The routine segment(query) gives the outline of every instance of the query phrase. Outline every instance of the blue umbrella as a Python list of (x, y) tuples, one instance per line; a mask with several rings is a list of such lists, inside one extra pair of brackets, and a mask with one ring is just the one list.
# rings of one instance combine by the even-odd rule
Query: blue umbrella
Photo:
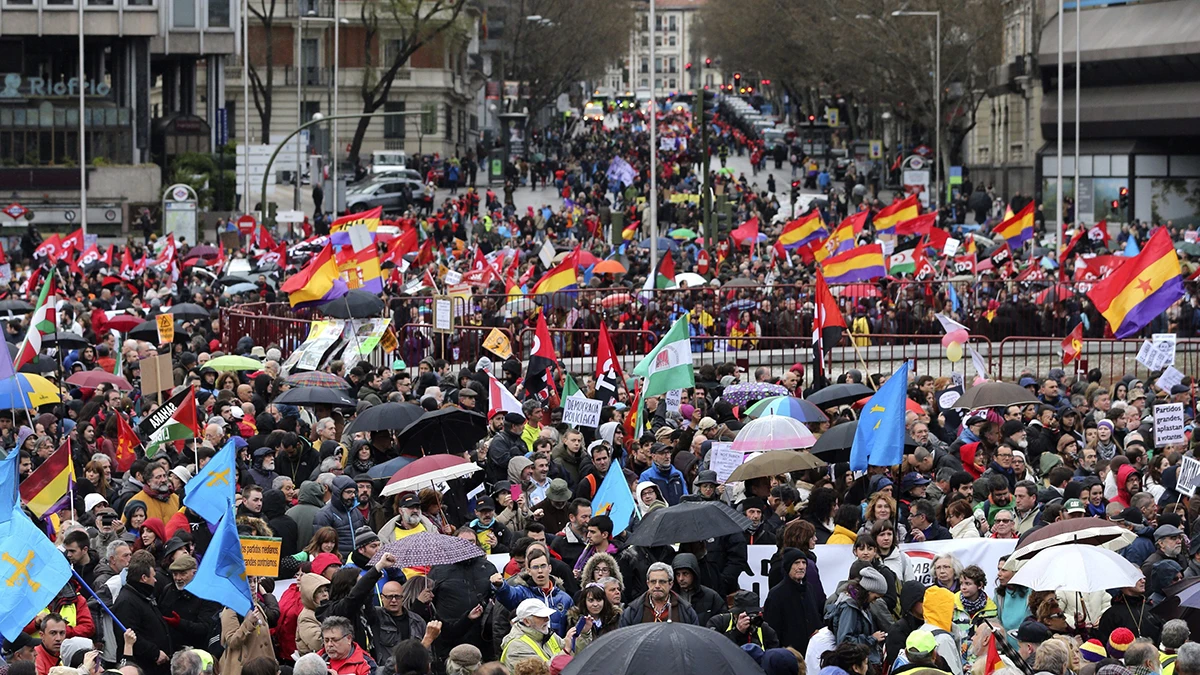
[[(32, 376), (36, 380), (31, 380), (29, 375), (20, 372), (14, 377), (0, 380), (0, 409), (35, 409), (42, 405), (49, 403), (58, 403), (60, 400), (56, 393), (47, 385), (51, 384), (37, 375)], [(35, 388), (34, 381), (42, 385)]]
[(390, 478), (397, 472), (418, 458), (403, 456), (386, 461), (371, 468), (368, 472), (368, 476), (374, 479), (379, 479)]
[[(658, 250), (669, 250), (674, 252), (679, 250), (679, 243), (673, 240), (665, 237), (658, 237)], [(639, 243), (640, 247), (647, 250), (651, 249), (651, 239), (647, 238)]]

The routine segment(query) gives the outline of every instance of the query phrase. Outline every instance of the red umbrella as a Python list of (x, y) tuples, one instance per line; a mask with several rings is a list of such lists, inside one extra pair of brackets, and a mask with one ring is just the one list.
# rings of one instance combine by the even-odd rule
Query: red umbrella
[(106, 320), (103, 325), (105, 329), (112, 329), (122, 333), (126, 333), (144, 322), (144, 319), (130, 314), (120, 314)]
[(483, 470), (476, 464), (459, 456), (448, 454), (438, 454), (420, 458), (408, 464), (394, 474), (382, 491), (382, 497), (413, 490), (431, 484), (462, 477)]
[(612, 308), (622, 304), (634, 302), (633, 296), (627, 293), (616, 293), (616, 294), (605, 296), (600, 302), (601, 305), (606, 308)]
[(593, 254), (585, 250), (580, 250), (577, 255), (577, 266), (582, 268), (597, 264), (601, 261)]
[(76, 373), (67, 378), (66, 383), (83, 388), (96, 389), (105, 383), (124, 391), (131, 391), (133, 388), (126, 378), (99, 370), (90, 370)]
[(853, 283), (833, 290), (834, 294), (844, 297), (853, 298), (876, 297), (881, 297), (882, 293), (876, 285), (865, 283)]
[[(920, 404), (910, 399), (906, 399), (906, 412), (912, 412), (918, 415), (927, 415), (928, 411), (923, 408)], [(871, 397), (865, 397), (852, 404), (852, 408), (857, 409), (861, 409), (869, 401)]]

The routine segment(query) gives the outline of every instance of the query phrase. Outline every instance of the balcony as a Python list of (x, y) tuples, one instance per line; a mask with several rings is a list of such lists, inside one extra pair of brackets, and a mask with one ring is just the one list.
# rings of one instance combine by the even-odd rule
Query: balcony
[(285, 17), (290, 18), (295, 18), (299, 16), (307, 16), (328, 18), (332, 18), (334, 14), (334, 8), (332, 0), (288, 0), (284, 4)]
[[(310, 66), (306, 66), (299, 69), (301, 84), (306, 87), (329, 87), (332, 81), (332, 68)], [(282, 68), (284, 77), (284, 86), (294, 87), (297, 83), (297, 69), (293, 67)]]
[(1005, 93), (1018, 93), (1022, 89), (1017, 79), (1030, 76), (1026, 55), (1018, 56), (1012, 61), (993, 68), (989, 72), (987, 93), (993, 96)]

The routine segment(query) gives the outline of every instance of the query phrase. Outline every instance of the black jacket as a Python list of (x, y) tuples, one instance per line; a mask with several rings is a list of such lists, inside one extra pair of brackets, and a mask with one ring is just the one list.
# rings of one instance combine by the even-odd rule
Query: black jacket
[[(439, 617), (466, 617), (476, 605), (482, 605), (486, 607), (493, 593), (490, 577), (498, 571), (483, 555), (474, 559), (449, 565), (435, 565), (427, 577), (434, 583), (437, 589), (434, 600), (434, 609)], [(489, 653), (483, 640), (480, 628), (481, 622), (476, 620), (463, 634), (461, 641), (470, 643), (481, 649), (485, 654)]]
[(756, 644), (766, 649), (780, 648), (779, 638), (773, 628), (765, 620), (759, 628), (751, 627), (747, 633), (739, 633), (736, 626), (737, 618), (734, 613), (723, 613), (712, 616), (708, 621), (703, 622), (707, 627), (723, 634), (740, 647), (746, 644)]
[[(619, 623), (619, 627), (624, 627), (636, 625), (643, 623), (646, 600), (646, 596), (642, 595), (635, 598), (623, 611)], [(700, 625), (696, 613), (693, 608), (681, 599), (676, 593), (672, 592), (669, 601), (671, 606), (670, 613), (672, 617), (679, 616), (679, 622)]]
[(277, 452), (275, 456), (276, 463), (275, 472), (279, 475), (290, 476), (297, 488), (311, 476), (319, 468), (320, 460), (318, 451), (307, 444), (301, 439), (295, 459), (285, 451)]
[[(812, 634), (823, 625), (822, 614), (815, 608), (819, 606), (807, 597), (810, 590), (807, 585), (793, 581), (785, 575), (784, 579), (777, 585), (771, 588), (763, 607), (764, 620), (772, 627), (778, 636), (781, 646), (794, 648), (801, 653), (805, 653)], [(817, 602), (823, 607), (824, 598), (816, 598)], [(789, 562), (795, 559), (788, 558)]]
[(166, 675), (170, 672), (169, 661), (159, 664), (157, 662), (160, 651), (170, 657), (174, 652), (168, 626), (163, 619), (153, 592), (153, 588), (145, 584), (129, 580), (121, 590), (112, 609), (115, 615), (126, 628), (134, 630), (137, 635), (137, 640), (134, 646), (134, 660), (147, 675)]
[(177, 589), (174, 583), (169, 582), (159, 595), (159, 607), (163, 616), (168, 617), (177, 614), (181, 622), (176, 626), (168, 626), (172, 644), (175, 648), (180, 649), (186, 646), (198, 649), (207, 649), (210, 637), (219, 630), (219, 616), (222, 606), (218, 603), (199, 598), (188, 591)]
[(749, 573), (747, 541), (744, 533), (737, 533), (715, 538), (707, 542), (707, 553), (701, 561), (701, 581), (724, 596), (740, 590), (739, 579), (742, 573)]
[(262, 517), (264, 518), (276, 537), (281, 538), (281, 556), (291, 556), (301, 550), (299, 538), (299, 528), (297, 522), (285, 515), (289, 505), (282, 491), (273, 489), (268, 489), (263, 494)]
[(508, 479), (507, 470), (509, 460), (513, 457), (524, 455), (528, 448), (520, 436), (512, 434), (509, 430), (505, 429), (496, 435), (489, 445), (486, 463), (486, 471), (489, 484)]
[(1130, 596), (1122, 594), (1114, 598), (1112, 605), (1101, 617), (1095, 635), (1110, 635), (1115, 628), (1124, 627), (1133, 632), (1134, 636), (1150, 638), (1155, 644), (1159, 644), (1164, 621), (1151, 608), (1144, 596)]

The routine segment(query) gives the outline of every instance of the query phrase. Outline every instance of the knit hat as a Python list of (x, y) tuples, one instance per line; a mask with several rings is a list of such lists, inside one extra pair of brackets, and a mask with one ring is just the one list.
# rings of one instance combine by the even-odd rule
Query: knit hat
[(887, 591), (887, 584), (884, 578), (879, 572), (872, 568), (866, 568), (861, 571), (861, 576), (859, 582), (860, 586), (866, 591), (884, 595)]
[(1108, 641), (1108, 655), (1113, 658), (1118, 659), (1123, 659), (1126, 650), (1136, 638), (1129, 629), (1122, 627), (1114, 630), (1111, 634)]
[(1080, 654), (1086, 662), (1093, 663), (1097, 663), (1107, 657), (1107, 653), (1103, 644), (1098, 639), (1091, 639), (1080, 646)]

